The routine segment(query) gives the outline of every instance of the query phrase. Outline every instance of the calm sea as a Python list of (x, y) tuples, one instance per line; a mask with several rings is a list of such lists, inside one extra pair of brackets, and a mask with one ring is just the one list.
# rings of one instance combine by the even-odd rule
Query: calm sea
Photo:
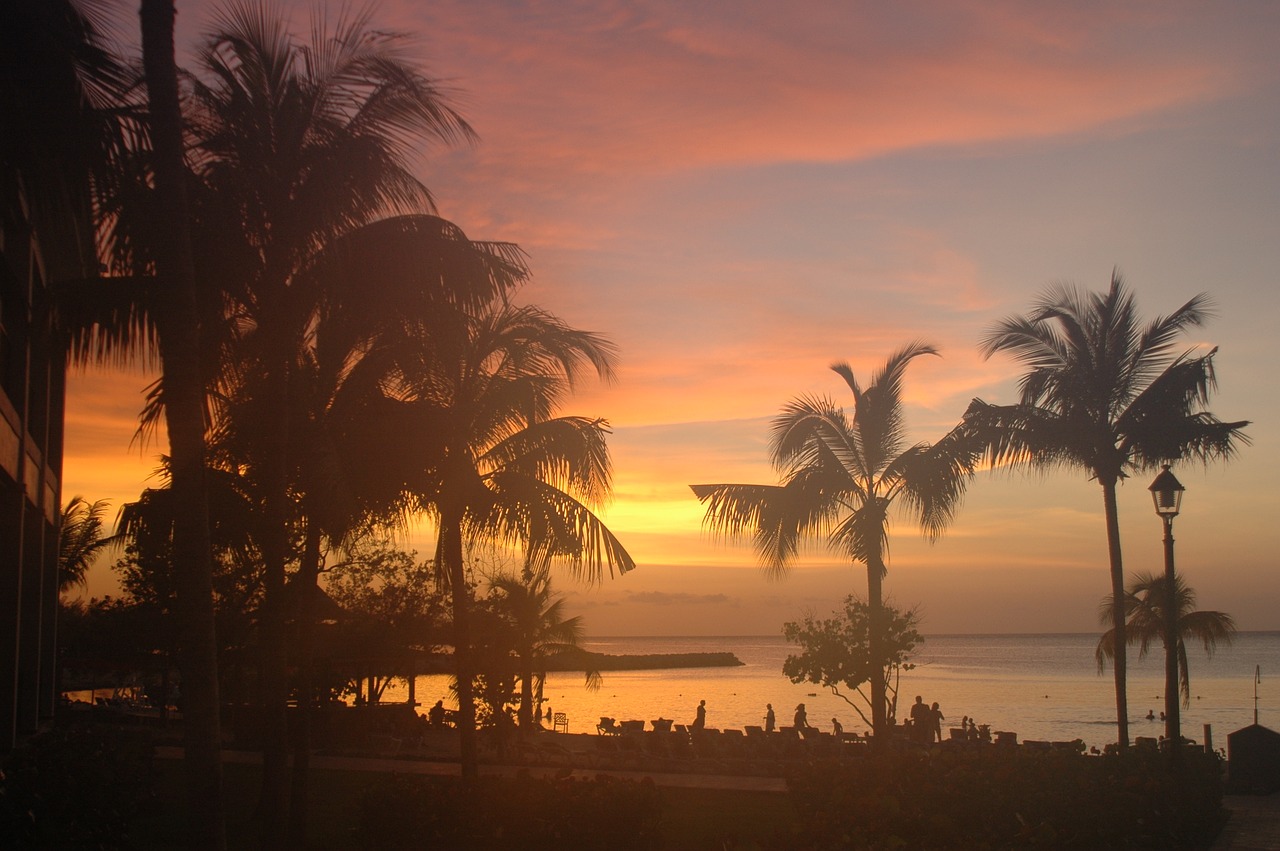
[[(996, 730), (1016, 731), (1019, 740), (1079, 740), (1100, 748), (1116, 739), (1112, 671), (1098, 675), (1093, 653), (1098, 636), (1087, 634), (1043, 635), (942, 635), (928, 637), (916, 652), (916, 668), (902, 674), (899, 717), (905, 717), (916, 694), (941, 705), (947, 728), (967, 715)], [(732, 651), (745, 665), (741, 667), (604, 673), (603, 686), (595, 693), (584, 688), (581, 674), (550, 674), (543, 697), (556, 712), (567, 712), (571, 732), (593, 732), (600, 716), (647, 721), (661, 717), (689, 724), (699, 700), (706, 700), (708, 727), (733, 728), (762, 724), (766, 703), (772, 703), (780, 725), (790, 724), (797, 703), (806, 703), (809, 723), (830, 730), (830, 719), (837, 716), (847, 731), (863, 733), (868, 727), (849, 704), (818, 686), (792, 683), (780, 672), (786, 656), (796, 649), (780, 636), (729, 636), (721, 637), (635, 637), (595, 638), (585, 643), (588, 649), (612, 655)], [(1214, 746), (1224, 749), (1227, 734), (1253, 723), (1256, 688), (1259, 723), (1280, 729), (1280, 632), (1241, 633), (1231, 646), (1220, 646), (1211, 659), (1197, 646), (1190, 647), (1191, 703), (1181, 716), (1184, 735), (1203, 742), (1203, 725), (1212, 724)], [(1149, 709), (1158, 717), (1163, 705), (1163, 657), (1160, 651), (1139, 662), (1131, 652), (1128, 690), (1132, 737), (1161, 735), (1163, 723), (1145, 718)], [(419, 677), (416, 692), (423, 711), (439, 698), (452, 705), (446, 676)], [(386, 700), (405, 699), (406, 691), (389, 689)], [(1261, 683), (1255, 685), (1255, 671), (1261, 668)]]

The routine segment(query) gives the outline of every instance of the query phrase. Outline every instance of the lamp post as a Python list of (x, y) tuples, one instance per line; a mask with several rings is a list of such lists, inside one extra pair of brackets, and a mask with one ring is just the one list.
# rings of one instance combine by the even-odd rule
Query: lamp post
[(1164, 528), (1164, 555), (1166, 599), (1164, 603), (1165, 637), (1165, 692), (1166, 740), (1176, 761), (1181, 749), (1178, 660), (1178, 600), (1174, 562), (1174, 541), (1172, 533), (1173, 518), (1178, 515), (1182, 496), (1185, 489), (1172, 473), (1168, 464), (1162, 470), (1150, 486), (1156, 513), (1162, 519)]

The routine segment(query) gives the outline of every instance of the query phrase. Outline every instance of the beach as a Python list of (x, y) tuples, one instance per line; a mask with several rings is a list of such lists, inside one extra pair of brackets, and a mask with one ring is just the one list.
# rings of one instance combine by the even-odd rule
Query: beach
[[(1115, 740), (1114, 684), (1110, 667), (1100, 676), (1094, 658), (1095, 634), (1055, 634), (1047, 635), (929, 635), (914, 655), (915, 668), (901, 673), (899, 718), (904, 718), (916, 694), (941, 706), (944, 728), (957, 727), (966, 715), (995, 731), (1014, 731), (1020, 740), (1068, 741), (1079, 739), (1098, 749)], [(583, 643), (587, 650), (611, 654), (732, 653), (745, 664), (729, 667), (606, 672), (600, 690), (588, 691), (581, 673), (549, 673), (542, 706), (568, 715), (570, 732), (593, 733), (601, 716), (624, 720), (670, 719), (685, 725), (693, 720), (699, 700), (707, 700), (707, 726), (722, 729), (762, 724), (767, 704), (772, 703), (780, 725), (790, 724), (797, 704), (805, 703), (809, 723), (830, 731), (832, 717), (838, 718), (847, 732), (864, 733), (869, 727), (849, 704), (818, 684), (792, 684), (780, 673), (786, 656), (796, 650), (780, 636), (596, 637)], [(1209, 658), (1197, 647), (1189, 648), (1192, 700), (1181, 716), (1184, 735), (1203, 743), (1204, 724), (1211, 724), (1214, 748), (1225, 748), (1227, 734), (1253, 723), (1255, 686), (1258, 694), (1259, 723), (1274, 729), (1280, 726), (1280, 687), (1280, 632), (1247, 632)], [(1129, 659), (1130, 738), (1160, 736), (1164, 728), (1158, 717), (1163, 704), (1163, 658), (1157, 653), (1139, 661), (1135, 649)], [(422, 712), (439, 698), (452, 705), (447, 675), (419, 676), (415, 691)], [(383, 701), (406, 700), (407, 688), (399, 682), (388, 688)], [(1255, 684), (1255, 671), (1261, 669), (1263, 682)]]

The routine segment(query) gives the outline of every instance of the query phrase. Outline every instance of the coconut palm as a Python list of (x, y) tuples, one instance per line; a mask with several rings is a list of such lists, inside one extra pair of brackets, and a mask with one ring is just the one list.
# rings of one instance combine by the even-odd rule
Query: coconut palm
[[(752, 537), (761, 564), (774, 575), (784, 574), (796, 558), (802, 539), (811, 536), (867, 569), (868, 603), (875, 619), (883, 614), (882, 583), (887, 571), (889, 516), (894, 505), (911, 511), (929, 540), (936, 540), (953, 518), (978, 455), (966, 430), (955, 428), (935, 444), (908, 442), (902, 402), (902, 380), (907, 365), (918, 356), (937, 354), (933, 348), (917, 341), (892, 355), (864, 389), (845, 362), (832, 367), (852, 392), (854, 405), (852, 418), (830, 398), (799, 397), (788, 403), (772, 425), (771, 456), (783, 482), (777, 485), (716, 484), (691, 486), (695, 494), (707, 507), (703, 525), (730, 538)], [(873, 728), (880, 742), (887, 738), (887, 695), (883, 676), (871, 679)], [(880, 658), (880, 633), (872, 629), (871, 658)]]
[(1223, 423), (1206, 409), (1215, 381), (1213, 358), (1216, 349), (1175, 351), (1176, 339), (1187, 329), (1200, 326), (1209, 316), (1209, 301), (1202, 293), (1173, 312), (1143, 325), (1119, 274), (1113, 274), (1108, 291), (1089, 295), (1067, 285), (1049, 288), (1029, 315), (1002, 319), (984, 336), (981, 348), (985, 357), (1008, 351), (1027, 369), (1020, 381), (1020, 402), (1002, 407), (975, 398), (966, 414), (966, 422), (987, 446), (992, 464), (1084, 470), (1102, 489), (1113, 600), (1114, 669), (1119, 746), (1124, 749), (1129, 743), (1126, 677), (1123, 569), (1117, 505), (1117, 485), (1129, 475), (1185, 458), (1230, 458), (1247, 439), (1242, 430), (1247, 421)]
[(553, 562), (566, 563), (572, 575), (589, 582), (634, 568), (634, 559), (591, 510), (609, 495), (611, 473), (604, 420), (555, 415), (556, 410), (587, 368), (604, 378), (612, 377), (613, 347), (595, 334), (573, 329), (541, 309), (497, 303), (477, 313), (456, 310), (450, 333), (434, 324), (417, 351), (403, 362), (402, 399), (421, 406), (421, 426), (402, 451), (430, 476), (415, 496), (420, 509), (435, 522), (437, 533), (436, 561), (451, 598), (463, 774), (476, 774), (475, 710), (469, 614), (472, 603), (464, 559), (467, 545), (482, 542), (520, 546), (531, 570), (540, 571)]
[[(584, 627), (580, 616), (565, 618), (564, 613), (564, 598), (552, 592), (550, 572), (544, 570), (535, 572), (526, 571), (520, 576), (504, 575), (493, 578), (490, 582), (498, 611), (511, 623), (521, 689), (518, 720), (521, 731), (526, 733), (535, 729), (534, 714), (534, 694), (541, 691), (541, 685), (545, 678), (545, 665), (547, 660), (579, 649)], [(600, 688), (599, 671), (585, 671), (587, 688)]]
[[(431, 266), (417, 262), (426, 253), (422, 229), (439, 231), (438, 221), (414, 215), (383, 221), (389, 214), (431, 212), (431, 195), (409, 169), (414, 151), (425, 141), (450, 143), (474, 138), (470, 128), (450, 107), (445, 93), (412, 62), (403, 36), (375, 28), (367, 14), (343, 15), (332, 26), (318, 17), (308, 45), (291, 38), (286, 22), (257, 3), (237, 3), (219, 11), (198, 56), (186, 98), (193, 223), (206, 238), (198, 244), (194, 266), (205, 287), (209, 335), (202, 345), (220, 355), (217, 379), (238, 386), (249, 371), (275, 414), (262, 418), (261, 451), (251, 457), (262, 496), (262, 514), (274, 532), (261, 542), (265, 568), (261, 663), (267, 729), (264, 752), (264, 837), (278, 843), (286, 813), (287, 766), (285, 724), (284, 587), (296, 512), (289, 489), (295, 445), (288, 405), (298, 392), (295, 369), (321, 302), (310, 273), (323, 268), (352, 267), (356, 258), (378, 257), (379, 264), (360, 269), (359, 281), (378, 268), (381, 289), (396, 275), (438, 294), (441, 282), (430, 280)], [(340, 258), (318, 259), (341, 241), (345, 246)]]
[(64, 593), (76, 587), (86, 588), (88, 569), (103, 550), (114, 543), (114, 537), (105, 532), (103, 518), (109, 507), (107, 500), (100, 500), (90, 503), (80, 496), (75, 496), (65, 504), (61, 517), (59, 539), (59, 592)]
[[(1175, 642), (1169, 639), (1166, 612), (1169, 598), (1167, 577), (1143, 572), (1133, 577), (1123, 600), (1127, 645), (1137, 644), (1140, 659), (1145, 657), (1153, 643), (1158, 642), (1165, 652), (1177, 656), (1177, 682), (1167, 682), (1166, 687), (1170, 692), (1181, 691), (1183, 707), (1189, 706), (1190, 690), (1189, 669), (1186, 643), (1188, 639), (1199, 641), (1208, 656), (1212, 656), (1219, 641), (1230, 646), (1237, 630), (1233, 618), (1225, 612), (1196, 609), (1196, 592), (1177, 574), (1174, 583), (1178, 634)], [(1115, 657), (1115, 636), (1109, 628), (1100, 638), (1095, 653), (1100, 673)], [(1099, 619), (1104, 625), (1113, 622), (1114, 598), (1106, 597), (1099, 609)]]

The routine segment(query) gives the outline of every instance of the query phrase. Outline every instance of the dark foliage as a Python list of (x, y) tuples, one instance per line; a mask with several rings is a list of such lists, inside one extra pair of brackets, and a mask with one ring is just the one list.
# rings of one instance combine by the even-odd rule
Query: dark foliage
[(44, 732), (7, 756), (0, 782), (0, 848), (127, 848), (130, 826), (153, 797), (153, 747), (147, 732), (100, 726), (72, 726)]
[(1086, 756), (1070, 750), (1037, 752), (1023, 748), (960, 750), (868, 754), (864, 759), (811, 765), (789, 782), (799, 819), (795, 827), (778, 845), (790, 849), (877, 849), (900, 848), (963, 849), (1052, 848), (1204, 848), (1222, 826), (1222, 769), (1216, 756), (1188, 750), (1181, 773), (1171, 773), (1165, 754), (1133, 752), (1124, 755)]
[(613, 851), (656, 848), (659, 844), (660, 794), (650, 780), (630, 781), (601, 776), (593, 780), (480, 777), (467, 779), (390, 775), (369, 789), (360, 801), (359, 824), (352, 845), (382, 851), (413, 848), (468, 849), (609, 849)]

